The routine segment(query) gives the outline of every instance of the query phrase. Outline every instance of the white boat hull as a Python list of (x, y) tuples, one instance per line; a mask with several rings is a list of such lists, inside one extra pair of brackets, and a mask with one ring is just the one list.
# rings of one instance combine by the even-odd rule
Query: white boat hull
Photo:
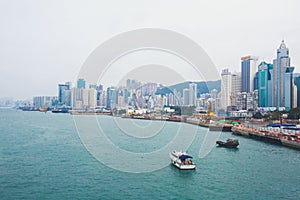
[(196, 168), (196, 165), (194, 164), (190, 161), (192, 163), (187, 164), (183, 161), (180, 158), (179, 160), (179, 156), (183, 153), (181, 152), (173, 152), (170, 154), (171, 162), (173, 165), (181, 170), (192, 170)]
[(173, 161), (171, 160), (173, 165), (180, 169), (181, 170), (192, 170), (196, 168), (197, 167), (193, 164), (187, 165), (181, 164), (175, 161)]

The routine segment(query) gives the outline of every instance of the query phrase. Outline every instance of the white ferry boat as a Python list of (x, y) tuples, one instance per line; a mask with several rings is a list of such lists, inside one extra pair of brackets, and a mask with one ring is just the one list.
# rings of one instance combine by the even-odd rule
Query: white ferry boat
[(171, 161), (173, 165), (182, 170), (191, 170), (196, 168), (196, 166), (192, 161), (192, 156), (188, 155), (186, 152), (178, 151), (172, 151), (170, 155)]

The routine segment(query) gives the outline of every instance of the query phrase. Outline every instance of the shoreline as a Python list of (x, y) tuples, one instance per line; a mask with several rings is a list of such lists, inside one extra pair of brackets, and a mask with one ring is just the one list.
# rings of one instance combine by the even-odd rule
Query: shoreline
[(234, 126), (232, 129), (232, 134), (250, 138), (256, 140), (262, 141), (263, 142), (272, 144), (286, 147), (298, 150), (300, 150), (300, 136), (294, 135), (289, 135), (281, 133), (276, 133), (269, 131), (263, 131), (256, 129), (252, 128), (248, 128), (240, 126)]
[[(237, 135), (264, 142), (280, 146), (282, 146), (298, 150), (300, 150), (300, 136), (293, 136), (278, 134), (272, 135), (270, 131), (263, 131), (256, 129), (252, 128), (248, 128), (241, 126), (234, 126), (230, 124), (224, 124), (216, 122), (206, 122), (199, 119), (185, 116), (180, 116), (170, 117), (158, 115), (154, 116), (143, 115), (139, 116), (128, 116), (114, 115), (110, 112), (98, 112), (76, 111), (71, 110), (65, 114), (76, 115), (99, 115), (116, 117), (120, 117), (126, 119), (148, 120), (159, 121), (181, 122), (207, 128), (211, 131), (215, 131), (230, 132), (234, 135)], [(296, 139), (293, 138), (296, 137)]]

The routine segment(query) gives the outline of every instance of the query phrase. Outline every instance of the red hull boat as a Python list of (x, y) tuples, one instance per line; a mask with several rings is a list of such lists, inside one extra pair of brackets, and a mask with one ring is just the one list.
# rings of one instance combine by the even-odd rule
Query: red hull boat
[(238, 148), (236, 147), (240, 144), (239, 143), (237, 139), (227, 139), (227, 140), (226, 142), (220, 141), (216, 141), (216, 145), (217, 143), (220, 147), (231, 148)]

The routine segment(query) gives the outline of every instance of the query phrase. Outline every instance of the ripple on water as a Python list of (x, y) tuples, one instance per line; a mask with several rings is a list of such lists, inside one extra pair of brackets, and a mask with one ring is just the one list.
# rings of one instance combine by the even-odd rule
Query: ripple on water
[[(133, 174), (121, 172), (108, 168), (91, 156), (81, 143), (70, 115), (55, 115), (50, 113), (28, 112), (17, 112), (13, 110), (0, 110), (0, 189), (1, 199), (147, 199), (219, 199), (229, 197), (233, 199), (297, 199), (300, 195), (299, 191), (300, 175), (300, 152), (294, 150), (253, 140), (247, 138), (236, 136), (240, 142), (238, 150), (219, 148), (215, 148), (205, 157), (201, 159), (197, 157), (202, 142), (207, 131), (204, 127), (198, 129), (197, 136), (188, 151), (193, 156), (198, 168), (194, 171), (181, 171), (171, 165), (151, 173)], [(145, 151), (162, 147), (173, 136), (172, 132), (176, 131), (177, 123), (167, 123), (167, 128), (171, 131), (161, 135), (160, 139), (144, 141), (131, 139), (121, 140), (126, 138), (119, 129), (114, 129), (109, 136), (113, 142), (119, 143), (121, 147), (134, 151), (140, 151), (141, 145), (145, 144)], [(115, 124), (112, 117), (99, 117), (112, 128)], [(229, 133), (222, 133), (219, 139), (225, 139), (233, 136)]]

